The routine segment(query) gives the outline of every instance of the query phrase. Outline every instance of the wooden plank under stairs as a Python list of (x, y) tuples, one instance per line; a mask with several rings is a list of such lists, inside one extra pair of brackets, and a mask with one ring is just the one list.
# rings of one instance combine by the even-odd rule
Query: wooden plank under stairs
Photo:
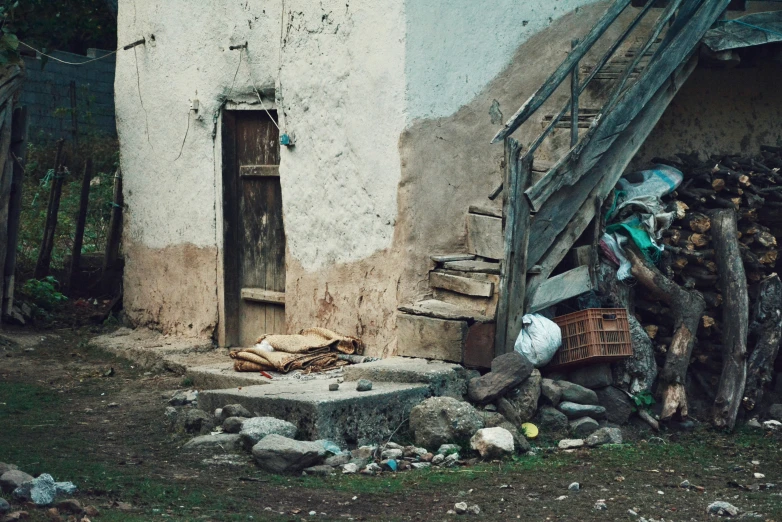
[(401, 356), (440, 360), (460, 363), (470, 367), (480, 368), (489, 367), (493, 358), (494, 330), (493, 317), (484, 316), (452, 304), (436, 300), (425, 300), (414, 304), (400, 307), (397, 316), (397, 354)]

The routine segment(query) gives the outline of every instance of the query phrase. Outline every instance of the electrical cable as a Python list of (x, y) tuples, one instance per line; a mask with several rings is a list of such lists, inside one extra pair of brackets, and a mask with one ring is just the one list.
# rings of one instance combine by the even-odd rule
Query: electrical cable
[(119, 51), (118, 50), (114, 50), (103, 56), (96, 58), (83, 62), (71, 62), (60, 59), (53, 56), (45, 53), (20, 40), (19, 43), (41, 55), (46, 57), (57, 62), (62, 63), (68, 65), (72, 65), (76, 66), (88, 64), (106, 58), (115, 54)]

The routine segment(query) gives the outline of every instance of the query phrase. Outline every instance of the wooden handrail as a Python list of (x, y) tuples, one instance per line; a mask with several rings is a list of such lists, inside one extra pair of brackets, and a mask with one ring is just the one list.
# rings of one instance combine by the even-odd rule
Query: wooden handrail
[(607, 10), (598, 22), (560, 65), (545, 84), (536, 91), (508, 121), (503, 128), (496, 134), (491, 143), (496, 143), (504, 139), (511, 134), (542, 106), (567, 77), (573, 69), (630, 3), (632, 0), (616, 0)]

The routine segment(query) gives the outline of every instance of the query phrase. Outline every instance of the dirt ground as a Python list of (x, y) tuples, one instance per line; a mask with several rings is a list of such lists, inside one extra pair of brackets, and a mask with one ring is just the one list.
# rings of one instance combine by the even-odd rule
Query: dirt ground
[[(701, 427), (693, 432), (667, 432), (657, 435), (635, 428), (626, 430), (632, 442), (623, 446), (565, 453), (542, 449), (533, 456), (448, 470), (416, 471), (372, 477), (359, 476), (311, 477), (269, 475), (258, 470), (247, 457), (233, 466), (204, 463), (211, 455), (189, 455), (179, 450), (187, 438), (166, 433), (163, 426), (164, 392), (185, 386), (180, 376), (148, 372), (89, 346), (89, 338), (100, 331), (99, 327), (42, 331), (9, 330), (0, 337), (0, 459), (33, 474), (50, 473), (59, 481), (73, 481), (81, 488), (75, 497), (84, 505), (96, 505), (101, 512), (96, 521), (199, 520), (445, 520), (453, 519), (536, 520), (633, 520), (630, 509), (649, 520), (683, 521), (711, 519), (705, 507), (715, 500), (725, 500), (763, 520), (782, 521), (782, 434), (745, 429), (728, 436)], [(6, 498), (17, 509), (25, 509), (33, 521), (51, 520), (44, 510)], [(446, 515), (460, 501), (480, 506), (481, 515)], [(567, 490), (570, 483), (579, 481), (582, 491), (573, 494)], [(595, 502), (604, 499), (607, 511), (595, 510)], [(535, 442), (542, 447), (555, 443), (544, 439)], [(678, 487), (686, 479), (694, 488)]]

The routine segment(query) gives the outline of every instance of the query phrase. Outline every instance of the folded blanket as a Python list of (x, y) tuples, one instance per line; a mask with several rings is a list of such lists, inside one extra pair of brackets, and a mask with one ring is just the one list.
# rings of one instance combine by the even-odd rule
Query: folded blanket
[[(302, 331), (299, 335), (265, 335), (259, 338), (256, 346), (233, 351), (229, 354), (235, 361), (233, 370), (242, 372), (271, 370), (286, 373), (293, 370), (322, 371), (344, 365), (349, 363), (338, 359), (338, 354), (362, 354), (364, 347), (359, 339), (343, 336), (322, 328), (313, 328)], [(263, 342), (265, 346), (270, 345), (274, 351), (258, 346)]]

